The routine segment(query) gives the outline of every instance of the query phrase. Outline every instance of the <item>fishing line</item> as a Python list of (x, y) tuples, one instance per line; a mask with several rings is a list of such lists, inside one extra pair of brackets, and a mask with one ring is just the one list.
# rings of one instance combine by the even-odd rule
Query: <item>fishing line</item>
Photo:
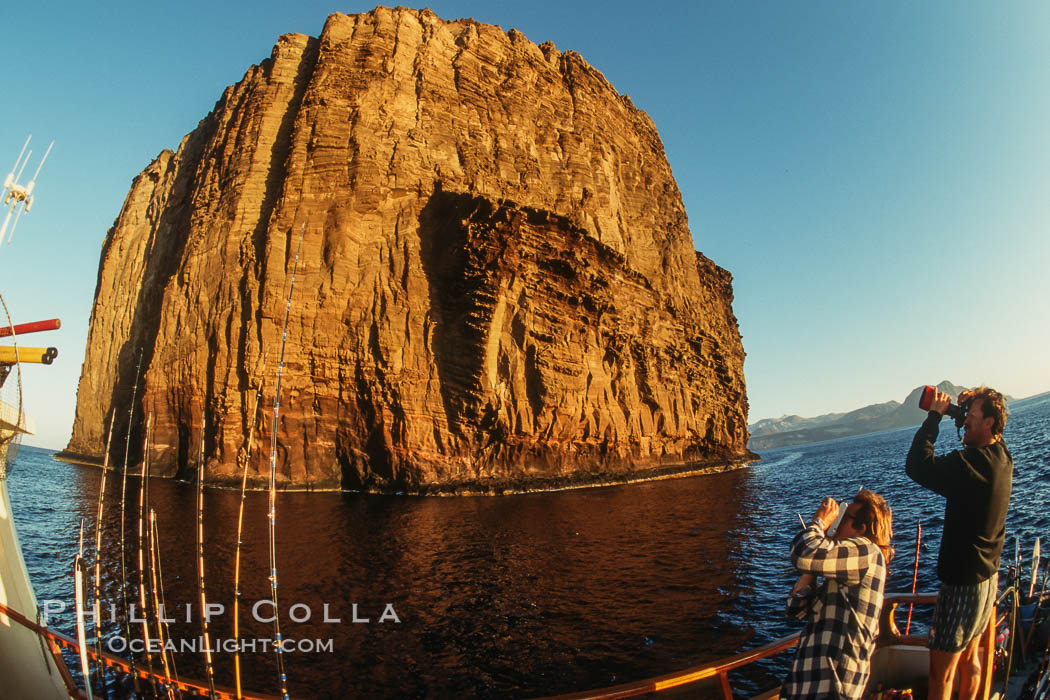
[[(164, 630), (162, 626), (162, 612), (164, 611), (165, 605), (161, 584), (158, 583), (159, 556), (158, 541), (158, 532), (156, 522), (156, 511), (151, 507), (149, 513), (148, 540), (150, 563), (150, 574), (152, 583), (157, 637), (161, 650), (160, 654), (165, 676), (165, 687), (169, 699), (173, 699), (175, 695), (172, 683), (174, 664), (174, 654), (171, 650), (171, 665), (168, 661), (168, 651), (166, 647)], [(175, 671), (176, 688), (178, 677)], [(167, 626), (167, 622), (164, 618), (163, 626)], [(170, 629), (167, 636), (170, 640)]]
[(234, 651), (235, 687), (237, 700), (241, 700), (242, 693), (239, 640), (239, 605), (241, 597), (240, 580), (240, 561), (242, 542), (244, 506), (245, 502), (247, 474), (253, 447), (254, 434), (261, 401), (263, 385), (262, 378), (265, 373), (265, 355), (261, 355), (259, 361), (263, 368), (263, 374), (256, 373), (260, 378), (248, 436), (248, 443), (242, 470), (242, 479), (237, 524), (234, 570), (233, 634), (233, 638), (238, 642)]
[(98, 664), (98, 675), (103, 693), (108, 697), (105, 681), (106, 666), (102, 661), (102, 640), (103, 634), (101, 616), (101, 548), (104, 503), (112, 435), (116, 411), (112, 410), (107, 436), (100, 483), (96, 520), (96, 527), (94, 549), (94, 570), (93, 593), (95, 617), (96, 648)]
[[(130, 645), (131, 637), (127, 590), (126, 553), (125, 539), (126, 525), (126, 499), (127, 477), (134, 409), (137, 396), (137, 388), (141, 373), (141, 367), (143, 352), (140, 348), (140, 354), (137, 366), (133, 388), (126, 439), (126, 447), (123, 465), (120, 512), (121, 511), (119, 540), (120, 546), (121, 570), (121, 592), (125, 638), (126, 642)], [(133, 681), (135, 693), (139, 693), (139, 682), (138, 675), (135, 671), (135, 654), (129, 654), (130, 671)]]
[(274, 608), (274, 624), (276, 657), (282, 698), (289, 700), (289, 694), (287, 688), (287, 676), (283, 656), (283, 640), (280, 629), (277, 594), (278, 583), (276, 557), (276, 475), (277, 441), (281, 381), (282, 377), (289, 316), (296, 274), (305, 228), (303, 223), (301, 230), (291, 276), (285, 311), (275, 392), (274, 411), (271, 438), (270, 470), (269, 481), (269, 542), (271, 597)]
[[(921, 520), (917, 522), (916, 546), (915, 551), (915, 557), (913, 573), (913, 580), (911, 590), (912, 595), (916, 594), (917, 584), (917, 576), (919, 564), (920, 549), (922, 534)], [(910, 627), (914, 605), (913, 601), (909, 606), (905, 635), (909, 635)]]
[(149, 442), (152, 425), (152, 415), (148, 414), (143, 446), (143, 453), (140, 478), (139, 511), (137, 538), (138, 587), (144, 649), (147, 669), (150, 675), (150, 685), (156, 692), (149, 629), (149, 613), (144, 555), (146, 508), (147, 493)]
[(206, 426), (206, 419), (202, 419), (198, 467), (197, 496), (197, 534), (198, 556), (198, 577), (200, 604), (200, 616), (202, 627), (206, 669), (210, 696), (215, 696), (214, 672), (208, 623), (208, 614), (205, 589), (205, 578), (203, 532), (203, 500), (204, 456), (204, 445)]
[(93, 700), (92, 686), (90, 672), (90, 662), (88, 654), (86, 639), (86, 628), (84, 604), (84, 573), (87, 567), (83, 558), (84, 530), (84, 518), (81, 518), (78, 548), (78, 552), (73, 560), (76, 615), (76, 626), (78, 646), (78, 652), (81, 673), (83, 674), (87, 700)]

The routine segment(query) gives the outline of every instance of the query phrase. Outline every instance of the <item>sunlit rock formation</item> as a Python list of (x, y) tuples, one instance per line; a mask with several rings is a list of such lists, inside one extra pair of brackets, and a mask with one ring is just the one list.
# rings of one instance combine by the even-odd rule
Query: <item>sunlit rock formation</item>
[(150, 472), (177, 477), (196, 463), (202, 425), (208, 482), (237, 481), (255, 423), (248, 478), (257, 485), (268, 476), (276, 379), (285, 310), (294, 269), (277, 429), (279, 483), (287, 487), (428, 491), (524, 489), (620, 480), (739, 463), (748, 459), (743, 350), (732, 307), (731, 275), (694, 250), (681, 197), (652, 121), (579, 56), (473, 20), (443, 21), (428, 11), (379, 8), (365, 15), (331, 15), (320, 37), (283, 35), (268, 58), (231, 87), (175, 152), (165, 151), (137, 177), (103, 250), (74, 429), (66, 454), (100, 458), (111, 410), (121, 459), (138, 364), (142, 364), (131, 431), (133, 459), (140, 453), (146, 415), (151, 418)]

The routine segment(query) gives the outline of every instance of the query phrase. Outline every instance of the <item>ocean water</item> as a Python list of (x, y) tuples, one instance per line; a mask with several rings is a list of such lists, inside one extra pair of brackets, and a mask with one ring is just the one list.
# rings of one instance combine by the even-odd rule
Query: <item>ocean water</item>
[[(887, 590), (910, 590), (917, 523), (923, 524), (917, 588), (933, 592), (943, 501), (908, 480), (902, 464), (915, 429), (900, 430), (764, 452), (762, 462), (728, 473), (630, 485), (500, 497), (425, 498), (334, 494), (279, 494), (277, 505), (277, 562), (281, 632), (297, 646), (284, 656), (290, 690), (295, 697), (530, 697), (595, 688), (663, 674), (723, 657), (797, 631), (799, 624), (782, 616), (783, 600), (795, 577), (787, 562), (788, 542), (825, 495), (847, 500), (862, 485), (885, 495), (894, 510), (896, 556)], [(27, 565), (39, 600), (55, 611), (50, 624), (73, 632), (71, 568), (82, 517), (92, 542), (101, 471), (55, 461), (48, 451), (23, 447), (8, 483)], [(1014, 403), (1005, 436), (1016, 463), (1006, 551), (1012, 561), (1015, 537), (1028, 558), (1036, 536), (1050, 536), (1050, 398), (1050, 394)], [(163, 586), (173, 639), (197, 640), (196, 489), (190, 484), (150, 479), (147, 502), (157, 513)], [(245, 689), (277, 693), (276, 656), (259, 641), (272, 638), (267, 528), (267, 495), (250, 492), (246, 500), (242, 572), (241, 638), (255, 641), (257, 651), (242, 654)], [(231, 638), (236, 517), (240, 494), (231, 490), (205, 490), (205, 577), (208, 601), (226, 607), (210, 621), (212, 640)], [(109, 474), (103, 527), (103, 602), (120, 610), (120, 475)], [(743, 697), (780, 682), (791, 653), (732, 675), (735, 690)], [(125, 503), (127, 580), (136, 583), (139, 479), (128, 476)], [(179, 674), (204, 679), (202, 655), (186, 652), (176, 657)], [(233, 654), (215, 653), (216, 682), (233, 685)], [(107, 638), (119, 649), (123, 632), (107, 611), (102, 622)], [(958, 445), (953, 424), (943, 421), (938, 451)], [(714, 694), (709, 687), (689, 691), (689, 697)]]

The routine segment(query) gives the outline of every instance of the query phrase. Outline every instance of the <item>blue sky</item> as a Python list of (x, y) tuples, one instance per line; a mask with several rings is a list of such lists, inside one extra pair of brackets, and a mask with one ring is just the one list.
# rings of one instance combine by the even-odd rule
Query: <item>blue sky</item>
[[(655, 121), (680, 186), (696, 247), (734, 274), (736, 312), (743, 337), (751, 421), (793, 412), (808, 416), (896, 399), (922, 383), (988, 384), (1019, 397), (1050, 390), (1050, 41), (1050, 2), (649, 2), (496, 2), (431, 2), (429, 7), (446, 20), (469, 16), (581, 54)], [(5, 11), (0, 33), (6, 64), (0, 108), (0, 171), (6, 175), (28, 133), (33, 133), (34, 163), (52, 138), (57, 142), (39, 179), (35, 208), (21, 220), (12, 243), (0, 248), (0, 289), (17, 322), (60, 316), (63, 330), (22, 338), (22, 344), (59, 346), (56, 364), (23, 368), (26, 405), (39, 429), (28, 444), (63, 448), (71, 429), (101, 246), (133, 179), (163, 148), (173, 148), (208, 113), (224, 89), (267, 56), (280, 33), (319, 34), (329, 12), (368, 12), (374, 4), (262, 1), (247, 3), (27, 3)]]

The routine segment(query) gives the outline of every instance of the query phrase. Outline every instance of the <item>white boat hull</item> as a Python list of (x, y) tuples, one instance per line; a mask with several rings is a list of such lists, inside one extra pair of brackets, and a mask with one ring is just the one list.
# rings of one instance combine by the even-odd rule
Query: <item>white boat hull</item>
[[(37, 634), (0, 613), (0, 693), (4, 697), (41, 699), (70, 698), (60, 673), (45, 641), (39, 638)], [(6, 478), (0, 478), (0, 603), (31, 620), (37, 620), (37, 601), (27, 573), (12, 514)], [(0, 451), (0, 465), (6, 457), (6, 444)]]

